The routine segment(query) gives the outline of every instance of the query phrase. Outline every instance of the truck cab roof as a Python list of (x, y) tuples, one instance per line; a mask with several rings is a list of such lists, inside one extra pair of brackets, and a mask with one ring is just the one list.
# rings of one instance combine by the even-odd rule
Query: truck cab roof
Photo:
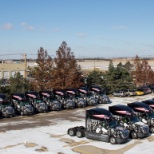
[(6, 95), (4, 94), (0, 94), (0, 101), (2, 101), (6, 99)]
[(113, 117), (111, 113), (109, 113), (111, 112), (103, 108), (94, 108), (92, 109), (86, 110), (86, 116), (87, 118), (96, 119), (102, 120), (105, 119), (111, 119), (109, 118)]
[(73, 88), (69, 88), (71, 89), (65, 89), (66, 92), (70, 94), (74, 95), (78, 94), (78, 90)]
[(34, 99), (39, 98), (39, 93), (36, 91), (27, 91), (29, 92), (25, 92), (26, 97), (33, 98)]
[(39, 91), (39, 94), (42, 96), (49, 97), (53, 94), (52, 91), (51, 91), (45, 90), (47, 91)]
[(144, 103), (148, 105), (153, 109), (154, 109), (154, 100), (152, 99), (147, 100), (141, 101)]
[(26, 98), (25, 97), (24, 93), (12, 93), (11, 96), (11, 98), (18, 100), (22, 100)]
[(131, 108), (125, 105), (119, 105), (121, 104), (117, 105), (109, 106), (109, 110), (112, 114), (122, 116), (128, 116), (133, 114), (134, 112)]
[(140, 102), (134, 102), (132, 103), (126, 104), (136, 112), (140, 112), (142, 113), (146, 112), (150, 112), (151, 110), (151, 109), (147, 104)]

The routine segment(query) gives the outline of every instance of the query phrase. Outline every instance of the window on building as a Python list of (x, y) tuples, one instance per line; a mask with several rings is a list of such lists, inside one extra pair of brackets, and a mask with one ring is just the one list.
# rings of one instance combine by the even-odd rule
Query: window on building
[(9, 72), (8, 71), (4, 71), (4, 79), (9, 79)]
[(0, 79), (2, 79), (2, 72), (0, 70)]
[(15, 71), (11, 71), (11, 77), (14, 77), (16, 72)]

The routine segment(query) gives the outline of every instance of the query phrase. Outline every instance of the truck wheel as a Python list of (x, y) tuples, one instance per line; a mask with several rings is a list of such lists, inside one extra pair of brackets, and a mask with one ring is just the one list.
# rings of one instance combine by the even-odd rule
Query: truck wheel
[(116, 144), (116, 138), (114, 137), (110, 137), (110, 143), (112, 144)]
[(152, 125), (150, 128), (150, 132), (153, 133), (154, 133), (154, 127)]
[(131, 132), (131, 137), (134, 139), (138, 138), (137, 133), (134, 131)]
[(76, 132), (74, 128), (70, 128), (69, 130), (68, 128), (68, 134), (71, 136), (75, 136), (76, 134)]
[(83, 136), (83, 130), (79, 129), (78, 131), (77, 129), (76, 135), (78, 138), (82, 138)]

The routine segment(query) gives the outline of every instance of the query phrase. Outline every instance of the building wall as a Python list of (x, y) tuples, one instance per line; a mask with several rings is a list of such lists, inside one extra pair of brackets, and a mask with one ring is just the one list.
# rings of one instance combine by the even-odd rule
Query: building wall
[(17, 63), (7, 63), (9, 64), (5, 63), (1, 63), (3, 64), (0, 64), (0, 79), (4, 78), (5, 79), (9, 79), (9, 78), (14, 76), (16, 74), (14, 73), (21, 72), (19, 73), (25, 77), (25, 64), (23, 63), (15, 64)]
[[(0, 63), (0, 79), (3, 78), (5, 79), (10, 78), (10, 77), (15, 75), (15, 73), (20, 72), (20, 74), (24, 76), (24, 77), (26, 76), (25, 71), (25, 64), (24, 62), (16, 63), (11, 62), (9, 63)], [(81, 68), (83, 71), (86, 70), (92, 70), (96, 68), (97, 69), (102, 70), (100, 71), (104, 71), (108, 70), (108, 65), (109, 67), (110, 60), (100, 60), (95, 59), (91, 60), (77, 60), (77, 64), (81, 66)], [(131, 63), (133, 62), (132, 59), (122, 58), (124, 59), (112, 59), (113, 65), (116, 66), (119, 62), (123, 62), (121, 63), (124, 64), (129, 60)], [(32, 67), (36, 66), (36, 61), (34, 60), (32, 61), (28, 61), (26, 65), (30, 67)], [(147, 60), (152, 69), (154, 70), (154, 61), (153, 59), (151, 60)]]

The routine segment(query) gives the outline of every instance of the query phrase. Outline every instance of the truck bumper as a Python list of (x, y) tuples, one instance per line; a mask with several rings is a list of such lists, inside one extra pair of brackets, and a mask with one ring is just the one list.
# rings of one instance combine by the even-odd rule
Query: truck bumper
[(125, 143), (129, 141), (129, 138), (121, 139), (123, 138), (116, 138), (118, 144), (123, 143)]
[(143, 134), (145, 133), (138, 133), (137, 136), (138, 134), (138, 138), (143, 138), (149, 136), (149, 133)]

